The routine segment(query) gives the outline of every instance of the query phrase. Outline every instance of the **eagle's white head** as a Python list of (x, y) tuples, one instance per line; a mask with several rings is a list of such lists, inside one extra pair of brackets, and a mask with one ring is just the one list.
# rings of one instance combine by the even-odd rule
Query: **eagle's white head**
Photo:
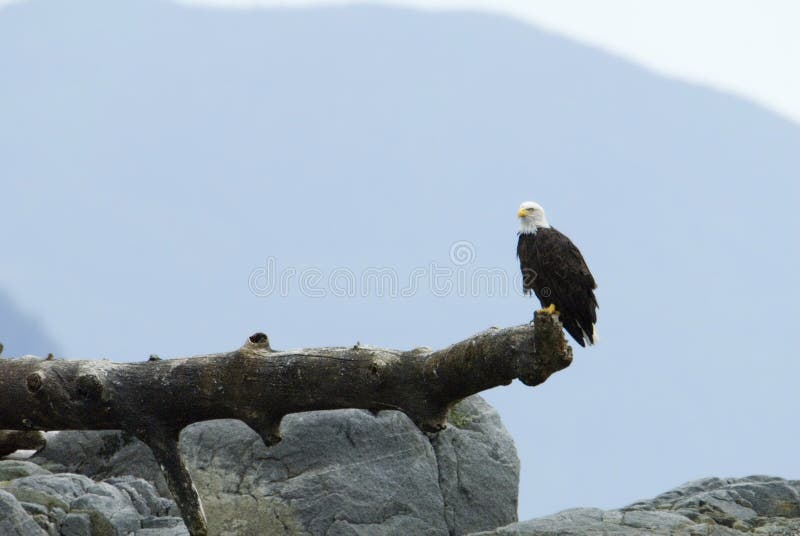
[(520, 233), (525, 234), (529, 233), (533, 234), (540, 228), (549, 228), (550, 226), (547, 220), (544, 209), (538, 203), (530, 201), (526, 201), (521, 204), (517, 214), (521, 221)]

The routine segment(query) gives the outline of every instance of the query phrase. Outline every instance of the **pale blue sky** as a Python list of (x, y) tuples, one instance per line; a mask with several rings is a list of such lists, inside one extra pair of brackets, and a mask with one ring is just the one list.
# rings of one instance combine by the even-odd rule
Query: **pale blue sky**
[[(39, 319), (67, 357), (142, 360), (153, 352), (166, 357), (230, 350), (255, 331), (266, 331), (277, 348), (364, 343), (391, 347), (444, 346), (488, 327), (525, 323), (538, 303), (514, 292), (440, 293), (423, 284), (410, 295), (309, 296), (297, 283), (284, 295), (252, 292), (252, 275), (274, 258), (280, 270), (313, 268), (328, 277), (343, 267), (356, 274), (387, 267), (406, 282), (418, 268), (445, 267), (454, 275), (489, 268), (516, 275), (516, 209), (521, 201), (534, 198), (546, 208), (551, 222), (578, 243), (598, 280), (600, 347), (576, 350), (574, 365), (533, 390), (516, 384), (487, 393), (516, 440), (522, 462), (520, 517), (527, 518), (574, 506), (616, 507), (661, 492), (692, 478), (763, 473), (798, 478), (796, 417), (800, 368), (794, 344), (800, 294), (797, 286), (800, 185), (800, 127), (750, 100), (658, 75), (640, 66), (504, 16), (381, 8), (240, 11), (196, 8), (156, 0), (51, 2), (31, 0), (0, 11), (0, 146), (2, 207), (0, 288), (20, 308)], [(450, 248), (463, 240), (474, 254), (464, 266), (452, 263)]]

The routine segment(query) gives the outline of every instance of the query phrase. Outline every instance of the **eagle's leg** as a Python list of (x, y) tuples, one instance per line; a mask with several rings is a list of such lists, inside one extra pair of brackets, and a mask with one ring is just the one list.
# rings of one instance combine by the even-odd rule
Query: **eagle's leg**
[(555, 305), (551, 303), (548, 307), (539, 309), (537, 312), (546, 313), (551, 315), (558, 314), (558, 312), (556, 309)]

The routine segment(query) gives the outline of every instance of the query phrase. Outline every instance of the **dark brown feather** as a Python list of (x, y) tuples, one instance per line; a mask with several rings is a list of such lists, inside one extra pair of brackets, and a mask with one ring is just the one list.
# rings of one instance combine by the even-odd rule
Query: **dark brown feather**
[(526, 293), (533, 291), (540, 301), (543, 308), (553, 304), (560, 314), (560, 319), (565, 329), (581, 346), (585, 346), (584, 333), (588, 336), (590, 342), (593, 335), (593, 325), (596, 321), (596, 310), (598, 306), (594, 291), (596, 283), (581, 253), (568, 237), (553, 228), (539, 228), (536, 233), (520, 233), (518, 243), (517, 252), (523, 277), (523, 288)]

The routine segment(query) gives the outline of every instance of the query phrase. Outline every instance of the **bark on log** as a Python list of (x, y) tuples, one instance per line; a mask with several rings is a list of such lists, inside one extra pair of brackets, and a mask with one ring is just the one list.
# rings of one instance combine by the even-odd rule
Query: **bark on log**
[(387, 408), (404, 412), (426, 433), (444, 429), (450, 407), (465, 397), (496, 386), (509, 384), (516, 378), (531, 386), (544, 382), (551, 374), (569, 366), (573, 355), (556, 317), (537, 311), (533, 325), (488, 330), (437, 352), (426, 348), (403, 351), (362, 346), (274, 351), (265, 334), (255, 334), (238, 350), (226, 353), (168, 360), (152, 359), (139, 363), (24, 359), (0, 359), (0, 429), (35, 430), (93, 430), (120, 429), (130, 432), (149, 445), (161, 467), (192, 536), (206, 535), (207, 529), (201, 502), (178, 450), (178, 435), (185, 426), (198, 421), (227, 418), (239, 419), (256, 431), (268, 446), (280, 440), (280, 421), (287, 413), (358, 407), (376, 412)]

